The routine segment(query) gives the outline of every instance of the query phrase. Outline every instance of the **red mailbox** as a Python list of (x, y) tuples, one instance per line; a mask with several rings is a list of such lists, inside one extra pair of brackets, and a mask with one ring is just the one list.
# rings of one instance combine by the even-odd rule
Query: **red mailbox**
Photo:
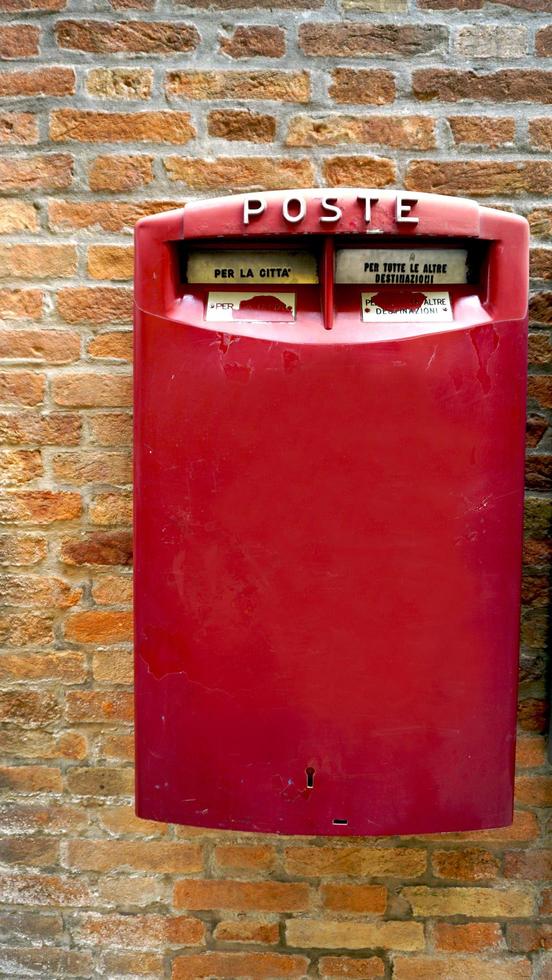
[(464, 200), (364, 188), (263, 193), (204, 201), (139, 221), (136, 232), (136, 460), (135, 464), (137, 811), (141, 817), (201, 826), (291, 834), (382, 835), (456, 831), (506, 825), (511, 821), (518, 651), (524, 444), (528, 238), (526, 220)]

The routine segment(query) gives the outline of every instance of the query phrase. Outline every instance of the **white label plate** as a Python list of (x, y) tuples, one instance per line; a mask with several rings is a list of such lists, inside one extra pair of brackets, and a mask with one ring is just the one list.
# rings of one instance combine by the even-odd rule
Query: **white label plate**
[(396, 285), (419, 286), (441, 284), (462, 284), (467, 282), (467, 249), (440, 249), (420, 248), (412, 249), (360, 248), (358, 249), (337, 249), (336, 256), (335, 283), (365, 283), (383, 285)]
[(291, 292), (266, 292), (262, 291), (250, 292), (210, 291), (208, 295), (205, 317), (206, 321), (245, 322), (287, 322), (295, 320), (296, 302), (296, 294)]
[(187, 280), (191, 285), (197, 283), (247, 286), (257, 284), (272, 287), (279, 285), (314, 284), (318, 282), (317, 264), (314, 255), (301, 251), (243, 251), (229, 250), (214, 252), (191, 251), (188, 256), (187, 267)]
[(361, 293), (362, 322), (375, 322), (386, 323), (393, 322), (412, 323), (433, 322), (437, 325), (442, 322), (449, 322), (453, 319), (449, 292), (429, 292), (413, 289), (398, 290)]

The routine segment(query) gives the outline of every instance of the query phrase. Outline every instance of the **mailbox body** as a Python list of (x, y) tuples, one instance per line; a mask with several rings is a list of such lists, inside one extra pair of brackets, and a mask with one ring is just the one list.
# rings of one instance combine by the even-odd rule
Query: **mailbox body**
[[(527, 232), (524, 220), (466, 202), (420, 194), (414, 204), (419, 223), (397, 227), (394, 195), (374, 190), (369, 234), (356, 190), (335, 191), (344, 216), (320, 232), (320, 191), (301, 192), (309, 207), (300, 224), (282, 217), (282, 194), (257, 195), (266, 209), (244, 226), (244, 197), (202, 202), (140, 222), (137, 231), (135, 341), (135, 539), (137, 811), (141, 817), (194, 825), (291, 834), (382, 835), (456, 831), (505, 825), (511, 821), (519, 627), (526, 363)], [(453, 320), (362, 322), (359, 303), (366, 286), (334, 283), (333, 256), (341, 235), (349, 247), (464, 245), (481, 249), (476, 281), (447, 287)], [(291, 237), (293, 249), (317, 243), (320, 283), (269, 287), (293, 295), (294, 321), (208, 321), (209, 295), (236, 284), (186, 284), (181, 250), (205, 241), (211, 247), (278, 248)], [(397, 290), (385, 285), (391, 301)]]

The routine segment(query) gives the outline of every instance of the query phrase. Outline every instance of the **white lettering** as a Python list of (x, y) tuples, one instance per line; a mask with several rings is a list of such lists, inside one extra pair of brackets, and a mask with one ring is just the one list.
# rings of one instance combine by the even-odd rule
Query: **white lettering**
[(243, 221), (245, 225), (248, 225), (251, 217), (257, 216), (261, 214), (266, 210), (267, 202), (261, 198), (249, 197), (244, 200), (243, 217)]
[[(294, 195), (290, 195), (284, 199), (282, 206), (282, 213), (285, 220), (291, 223), (296, 223), (304, 219), (306, 212), (306, 202), (304, 198)], [(290, 205), (298, 206), (297, 213), (293, 214), (290, 213)]]
[(325, 196), (321, 202), (321, 207), (325, 210), (330, 212), (329, 214), (320, 216), (320, 222), (334, 222), (339, 220), (342, 216), (342, 209), (336, 205), (337, 197), (333, 197)]
[(418, 202), (418, 197), (404, 196), (401, 194), (397, 194), (396, 201), (396, 223), (411, 223), (416, 224), (420, 221), (418, 217), (409, 215), (411, 210)]
[(365, 206), (365, 210), (364, 217), (366, 223), (370, 223), (371, 219), (371, 205), (376, 203), (379, 199), (376, 197), (371, 197), (365, 194), (359, 194), (356, 199), (360, 202), (364, 202)]

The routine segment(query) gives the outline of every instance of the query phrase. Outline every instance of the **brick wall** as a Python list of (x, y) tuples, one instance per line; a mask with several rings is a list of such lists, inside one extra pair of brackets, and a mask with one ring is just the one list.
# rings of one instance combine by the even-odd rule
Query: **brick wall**
[[(1, 641), (2, 785), (0, 855), (0, 976), (69, 977), (308, 977), (404, 980), (551, 980), (552, 968), (552, 864), (545, 837), (552, 782), (546, 774), (543, 737), (550, 470), (550, 314), (552, 161), (550, 0), (242, 0), (238, 10), (231, 0), (68, 0), (0, 0), (0, 192), (0, 397)], [(513, 827), (496, 832), (401, 840), (282, 839), (169, 827), (135, 819), (132, 806), (131, 586), (130, 489), (131, 229), (138, 217), (201, 195), (244, 189), (316, 185), (388, 186), (471, 195), (527, 213), (533, 229), (526, 558), (517, 808)]]

